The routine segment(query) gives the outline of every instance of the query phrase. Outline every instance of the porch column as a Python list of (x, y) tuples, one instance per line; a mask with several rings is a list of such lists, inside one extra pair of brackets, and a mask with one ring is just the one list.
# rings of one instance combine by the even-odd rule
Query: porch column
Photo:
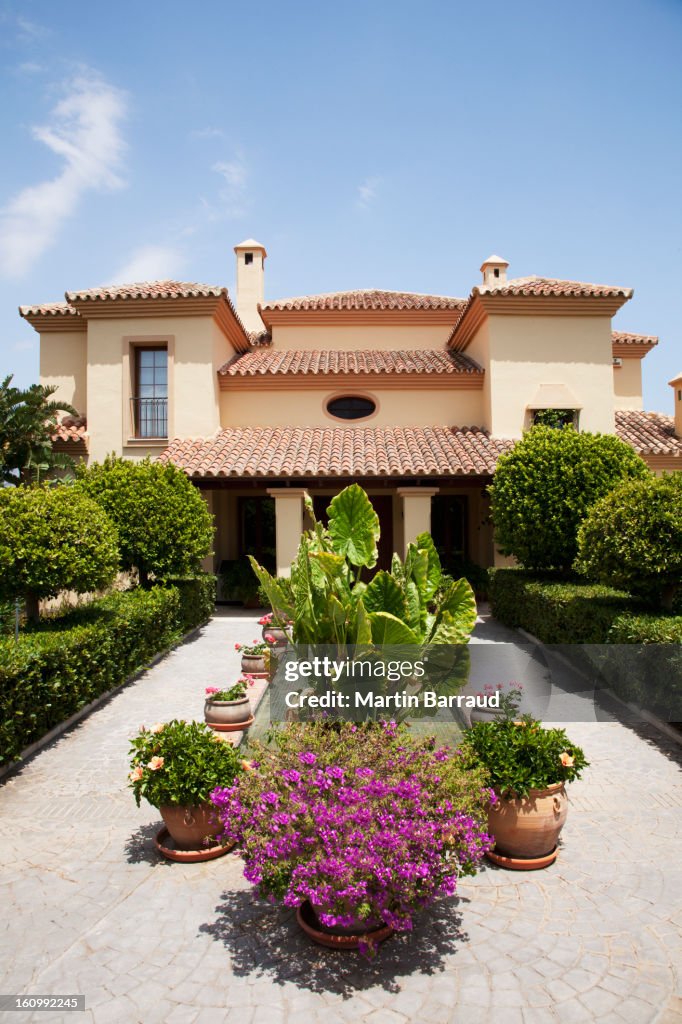
[(431, 498), (438, 492), (440, 488), (403, 487), (397, 489), (397, 494), (402, 498), (403, 520), (403, 547), (402, 558), (406, 556), (408, 544), (414, 541), (421, 532), (431, 532)]
[(295, 559), (303, 530), (303, 518), (304, 508), (303, 499), (306, 492), (304, 488), (282, 488), (267, 489), (267, 494), (275, 499), (276, 529), (276, 575), (289, 577), (290, 573), (290, 564)]

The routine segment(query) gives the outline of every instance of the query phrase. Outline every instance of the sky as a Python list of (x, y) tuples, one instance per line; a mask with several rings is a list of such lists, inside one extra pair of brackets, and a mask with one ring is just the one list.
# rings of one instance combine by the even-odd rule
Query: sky
[(236, 242), (253, 236), (267, 247), (265, 298), (356, 288), (381, 288), (464, 296), (480, 281), (479, 264), (493, 251), (510, 261), (510, 277), (532, 274), (635, 287), (635, 294), (613, 321), (616, 329), (660, 335), (660, 345), (644, 362), (645, 408), (672, 413), (672, 391), (666, 382), (682, 370), (682, 202), (682, 0), (594, 0), (557, 4), (484, 0), (349, 0), (342, 4), (171, 0), (106, 4), (45, 0), (0, 2), (0, 375), (11, 373), (22, 387), (38, 380), (38, 335), (17, 316), (17, 305), (62, 300), (65, 292), (108, 283), (172, 277), (234, 287)]

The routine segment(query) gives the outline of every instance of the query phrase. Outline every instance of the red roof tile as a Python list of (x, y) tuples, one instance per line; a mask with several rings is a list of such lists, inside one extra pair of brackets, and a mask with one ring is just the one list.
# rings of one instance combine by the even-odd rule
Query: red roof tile
[(613, 343), (641, 346), (648, 346), (652, 347), (657, 345), (659, 340), (657, 336), (640, 335), (627, 332), (612, 331), (612, 339)]
[(230, 428), (209, 439), (174, 439), (160, 457), (162, 461), (171, 462), (193, 477), (297, 478), (304, 477), (444, 477), (467, 475), (491, 475), (500, 454), (510, 449), (514, 442), (492, 438), (480, 428), (418, 427), (366, 428), (270, 428)]
[(682, 457), (682, 440), (675, 435), (673, 418), (658, 413), (633, 410), (616, 411), (616, 433), (623, 440), (630, 444), (641, 455), (663, 455)]
[(139, 299), (151, 298), (156, 299), (165, 299), (228, 296), (227, 289), (224, 287), (193, 282), (182, 282), (171, 280), (160, 280), (108, 286), (78, 291), (66, 292), (67, 302), (94, 300)]
[(220, 375), (235, 377), (250, 377), (270, 375), (396, 374), (456, 375), (482, 373), (481, 367), (466, 355), (439, 350), (406, 350), (402, 351), (358, 350), (354, 351), (316, 350), (274, 350), (270, 348), (262, 348), (245, 354), (221, 367)]
[(59, 302), (34, 305), (23, 305), (19, 307), (19, 312), (22, 317), (28, 317), (34, 315), (71, 316), (79, 316), (78, 311), (72, 306), (65, 302)]
[(78, 443), (85, 442), (87, 438), (87, 420), (83, 417), (76, 418), (72, 416), (66, 416), (58, 423), (55, 431), (52, 435), (52, 442), (74, 442)]
[(619, 297), (630, 298), (634, 291), (630, 288), (548, 278), (531, 275), (532, 276), (511, 279), (501, 285), (485, 286), (478, 286), (473, 289), (473, 293), (496, 295), (552, 296)]
[(367, 310), (444, 309), (459, 310), (465, 303), (466, 299), (444, 296), (373, 289), (365, 289), (285, 298), (264, 303), (260, 307), (263, 311), (272, 310)]

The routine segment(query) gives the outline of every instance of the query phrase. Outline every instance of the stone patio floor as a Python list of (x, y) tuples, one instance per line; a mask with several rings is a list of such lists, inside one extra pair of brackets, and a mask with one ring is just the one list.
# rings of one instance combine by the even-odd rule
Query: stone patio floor
[[(145, 804), (138, 810), (126, 785), (128, 737), (143, 723), (202, 715), (203, 686), (229, 681), (239, 668), (233, 643), (257, 636), (256, 613), (224, 613), (0, 784), (0, 882), (2, 886), (2, 923), (0, 929), (0, 991), (7, 994), (85, 994), (85, 1013), (0, 1012), (2, 1021), (86, 1021), (121, 1024), (309, 1024), (360, 1021), (364, 1024), (448, 1024), (537, 1024), (682, 1022), (682, 871), (679, 853), (681, 793), (679, 783), (680, 747), (648, 727), (613, 720), (570, 724), (570, 738), (584, 746), (592, 767), (569, 789), (570, 810), (557, 863), (542, 872), (516, 873), (485, 866), (476, 878), (461, 881), (457, 898), (443, 901), (418, 920), (414, 933), (389, 940), (374, 963), (311, 946), (291, 915), (254, 899), (235, 854), (196, 866), (167, 862), (154, 851), (151, 838), (159, 826), (158, 812)], [(490, 622), (476, 627), (481, 639), (515, 641), (516, 635)]]

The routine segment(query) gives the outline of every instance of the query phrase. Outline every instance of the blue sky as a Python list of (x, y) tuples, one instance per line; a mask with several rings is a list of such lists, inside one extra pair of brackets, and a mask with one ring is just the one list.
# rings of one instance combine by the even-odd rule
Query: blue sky
[(0, 168), (0, 373), (13, 372), (21, 385), (38, 379), (37, 334), (16, 315), (17, 304), (62, 299), (64, 292), (113, 281), (166, 277), (233, 285), (235, 242), (252, 235), (267, 245), (266, 297), (370, 286), (465, 296), (479, 279), (478, 265), (492, 250), (508, 258), (512, 277), (532, 273), (635, 287), (635, 297), (616, 317), (616, 328), (660, 335), (662, 344), (645, 361), (645, 408), (672, 412), (672, 392), (665, 382), (682, 369), (680, 169), (682, 165), (682, 3), (678, 0), (607, 0), (566, 4), (468, 2), (256, 3), (136, 3), (0, 2), (0, 117), (4, 150)]

